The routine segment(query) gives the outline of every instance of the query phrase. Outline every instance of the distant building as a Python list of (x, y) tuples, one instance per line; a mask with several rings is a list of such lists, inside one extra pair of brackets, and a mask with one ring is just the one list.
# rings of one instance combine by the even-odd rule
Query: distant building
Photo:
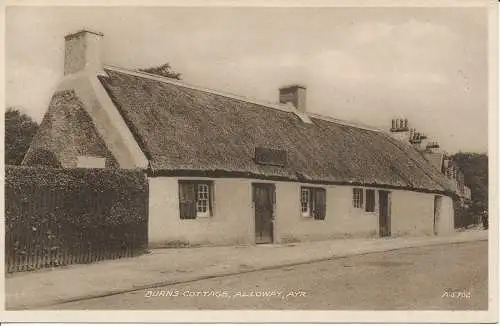
[(404, 142), (407, 142), (413, 145), (415, 149), (422, 153), (429, 163), (446, 176), (452, 184), (454, 190), (457, 194), (462, 205), (467, 205), (471, 198), (471, 189), (465, 185), (464, 175), (458, 166), (440, 147), (437, 141), (429, 141), (426, 135), (418, 132), (414, 129), (409, 128), (407, 119), (393, 119), (392, 123), (391, 132), (398, 139)]
[(63, 167), (144, 169), (149, 177), (149, 240), (152, 246), (181, 241), (192, 244), (246, 244), (317, 240), (349, 236), (357, 237), (447, 234), (453, 232), (454, 215), (453, 200), (457, 195), (456, 187), (436, 166), (434, 160), (407, 141), (400, 141), (406, 125), (394, 127), (391, 133), (311, 113), (306, 107), (306, 86), (290, 85), (279, 89), (279, 103), (269, 104), (194, 86), (172, 79), (102, 64), (100, 58), (102, 34), (84, 31), (66, 36), (65, 75), (53, 96), (40, 128), (24, 160), (24, 164), (35, 164), (38, 151), (50, 151)]

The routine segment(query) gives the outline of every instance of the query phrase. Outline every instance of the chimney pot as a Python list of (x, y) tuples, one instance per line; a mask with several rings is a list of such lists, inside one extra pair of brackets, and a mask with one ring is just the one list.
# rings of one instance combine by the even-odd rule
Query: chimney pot
[(400, 118), (396, 118), (391, 120), (392, 126), (391, 130), (390, 128), (391, 134), (392, 136), (402, 142), (407, 143), (409, 140), (411, 143), (411, 135), (410, 130), (404, 127), (404, 120)]

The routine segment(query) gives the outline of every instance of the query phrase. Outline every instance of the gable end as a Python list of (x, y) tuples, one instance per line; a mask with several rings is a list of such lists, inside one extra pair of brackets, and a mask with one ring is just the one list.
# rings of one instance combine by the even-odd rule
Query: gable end
[(103, 140), (97, 132), (91, 118), (85, 110), (82, 101), (79, 99), (74, 90), (57, 91), (53, 96), (46, 114), (34, 139), (23, 161), (22, 165), (42, 165), (45, 163), (40, 160), (40, 153), (52, 153), (62, 167), (77, 167), (78, 156), (98, 157), (105, 158), (105, 167), (110, 168), (114, 168), (118, 167), (116, 160), (106, 146)]

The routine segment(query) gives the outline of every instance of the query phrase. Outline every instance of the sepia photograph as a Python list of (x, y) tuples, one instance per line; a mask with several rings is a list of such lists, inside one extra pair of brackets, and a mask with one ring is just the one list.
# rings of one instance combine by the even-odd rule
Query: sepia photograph
[[(351, 311), (344, 321), (359, 321), (359, 313), (372, 312), (379, 315), (365, 321), (409, 321), (408, 310), (413, 321), (446, 321), (446, 314), (465, 314), (462, 320), (498, 321), (498, 246), (497, 193), (488, 192), (496, 185), (497, 153), (497, 110), (491, 100), (496, 85), (493, 34), (491, 12), (497, 8), (496, 1), (478, 1), (468, 6), (374, 6), (220, 5), (113, 5), (5, 5), (4, 194), (4, 308), (14, 319), (41, 316), (37, 320), (52, 321), (55, 314), (78, 313), (80, 322), (99, 310), (101, 318), (121, 319), (164, 311), (157, 320), (170, 321), (174, 312), (182, 310), (187, 321), (204, 312), (217, 312), (211, 322), (232, 311), (237, 322), (244, 312), (263, 318), (266, 311), (289, 313), (324, 311), (335, 322), (335, 312)], [(402, 313), (390, 318), (385, 312)]]

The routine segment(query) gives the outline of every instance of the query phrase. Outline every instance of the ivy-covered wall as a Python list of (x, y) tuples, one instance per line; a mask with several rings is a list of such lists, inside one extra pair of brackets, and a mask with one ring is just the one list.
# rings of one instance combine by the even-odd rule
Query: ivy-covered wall
[(97, 132), (91, 118), (84, 108), (84, 105), (73, 90), (58, 91), (53, 96), (48, 110), (43, 119), (38, 132), (34, 138), (32, 144), (23, 161), (23, 165), (46, 165), (54, 167), (77, 167), (77, 156), (93, 156), (106, 158), (106, 168), (113, 168), (118, 167), (116, 160), (106, 146), (102, 138)]
[(6, 270), (10, 272), (76, 263), (87, 263), (92, 261), (130, 256), (139, 253), (147, 247), (148, 201), (148, 182), (144, 171), (104, 169), (64, 169), (21, 167), (7, 166), (5, 172), (5, 226)]

